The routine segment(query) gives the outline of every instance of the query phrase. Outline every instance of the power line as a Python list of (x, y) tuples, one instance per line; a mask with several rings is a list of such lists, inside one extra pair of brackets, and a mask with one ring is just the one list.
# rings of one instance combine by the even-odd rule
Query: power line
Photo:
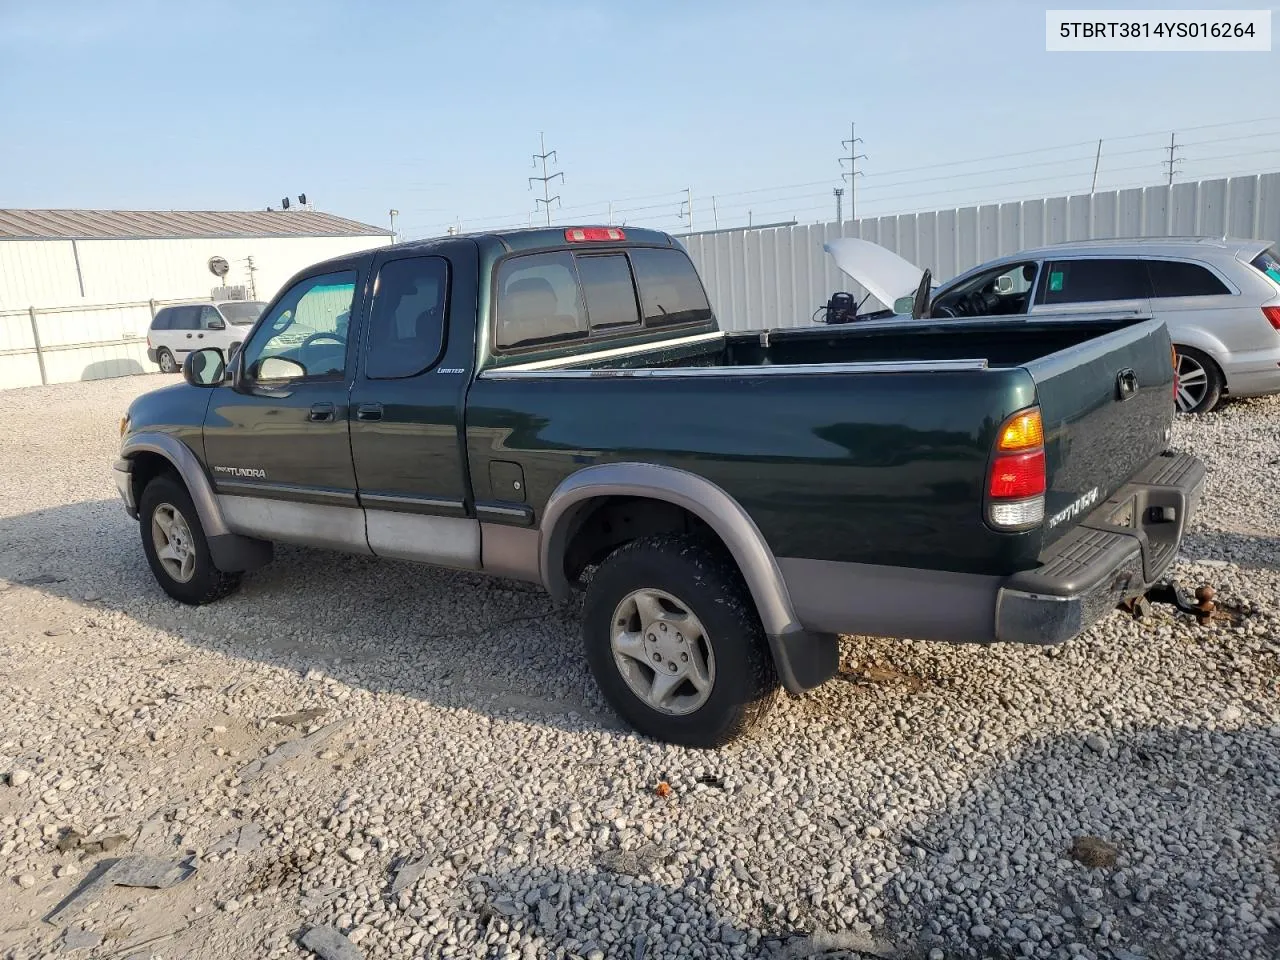
[(547, 162), (549, 158), (558, 161), (555, 149), (550, 152), (546, 151), (544, 134), (540, 132), (540, 147), (542, 152), (533, 155), (535, 169), (541, 163), (542, 176), (528, 177), (530, 190), (535, 181), (542, 183), (544, 193), (543, 198), (535, 198), (535, 208), (540, 202), (545, 208), (547, 226), (551, 225), (551, 203), (560, 201), (560, 195), (552, 197), (549, 192), (549, 182), (558, 177), (564, 183), (564, 173), (559, 171), (548, 175), (547, 170)]

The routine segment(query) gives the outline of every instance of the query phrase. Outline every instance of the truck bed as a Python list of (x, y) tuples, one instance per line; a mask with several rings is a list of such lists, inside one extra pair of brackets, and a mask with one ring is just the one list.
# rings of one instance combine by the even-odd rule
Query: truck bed
[(1086, 341), (1143, 322), (1135, 319), (1102, 319), (1068, 323), (999, 319), (978, 321), (844, 328), (838, 331), (806, 328), (719, 334), (694, 338), (675, 347), (650, 347), (631, 352), (569, 360), (539, 368), (594, 371), (652, 369), (672, 370), (691, 367), (737, 368), (779, 366), (787, 367), (888, 364), (917, 363), (932, 366), (945, 362), (949, 369), (1017, 367), (1068, 349)]
[[(1031, 568), (1046, 546), (1072, 529), (1080, 503), (1102, 501), (1165, 448), (1173, 414), (1170, 342), (1163, 323), (1140, 319), (1040, 322), (998, 320), (728, 334), (698, 333), (661, 342), (482, 370), (468, 397), (468, 446), (477, 498), (493, 496), (486, 479), (494, 444), (538, 466), (527, 473), (529, 503), (540, 504), (577, 463), (635, 459), (688, 469), (714, 481), (747, 508), (776, 555), (1004, 575)], [(986, 469), (996, 430), (1005, 417), (1034, 404), (1042, 408), (1048, 479), (1045, 526), (1018, 534), (993, 531), (983, 520)], [(1118, 396), (1117, 377), (1131, 371), (1138, 386), (1132, 396)]]

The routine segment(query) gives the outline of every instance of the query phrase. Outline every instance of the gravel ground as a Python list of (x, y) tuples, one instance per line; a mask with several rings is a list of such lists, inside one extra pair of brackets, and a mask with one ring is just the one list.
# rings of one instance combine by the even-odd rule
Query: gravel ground
[[(154, 583), (109, 475), (126, 402), (162, 381), (143, 377), (4, 392), (0, 426), (0, 956), (279, 957), (333, 956), (558, 957), (1102, 957), (1273, 957), (1280, 954), (1280, 631), (1280, 518), (1273, 505), (1280, 450), (1280, 398), (1232, 404), (1219, 414), (1177, 424), (1177, 442), (1210, 463), (1210, 487), (1175, 573), (1190, 584), (1211, 583), (1242, 616), (1203, 627), (1165, 607), (1144, 623), (1115, 613), (1078, 640), (1058, 649), (959, 647), (857, 638), (845, 643), (841, 677), (806, 698), (784, 700), (760, 735), (714, 754), (649, 743), (623, 730), (598, 697), (580, 655), (575, 618), (532, 587), (401, 564), (286, 548), (227, 601), (192, 611), (167, 600)], [(118, 857), (143, 854), (181, 863), (163, 890), (94, 881)]]

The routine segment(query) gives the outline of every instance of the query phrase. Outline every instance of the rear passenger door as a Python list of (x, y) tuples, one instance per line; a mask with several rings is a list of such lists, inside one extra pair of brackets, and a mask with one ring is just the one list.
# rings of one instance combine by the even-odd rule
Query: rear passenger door
[(469, 495), (463, 432), (464, 403), (474, 361), (479, 253), (473, 244), (453, 246), (449, 257), (385, 253), (375, 259), (373, 293), (365, 315), (362, 356), (351, 394), (351, 444), (360, 501), (365, 513), (369, 546), (376, 555), (474, 569), (480, 565), (480, 528)]
[(1051, 318), (1056, 314), (1095, 313), (1113, 315), (1150, 313), (1152, 289), (1150, 277), (1145, 262), (1135, 258), (1089, 258), (1064, 258), (1046, 261), (1037, 282), (1035, 300), (1030, 312), (1032, 317)]
[(197, 342), (195, 337), (199, 324), (199, 317), (201, 308), (198, 304), (173, 307), (169, 327), (165, 335), (163, 345), (168, 346), (174, 353), (178, 363), (181, 365), (187, 353), (204, 345)]

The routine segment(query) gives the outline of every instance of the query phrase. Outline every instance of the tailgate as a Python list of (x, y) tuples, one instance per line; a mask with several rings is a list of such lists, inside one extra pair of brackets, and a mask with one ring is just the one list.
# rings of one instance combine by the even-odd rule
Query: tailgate
[(1169, 446), (1174, 410), (1171, 341), (1165, 324), (1158, 320), (1145, 320), (1042, 358), (1025, 365), (1035, 382), (1044, 425), (1047, 479), (1043, 543), (1055, 541)]

